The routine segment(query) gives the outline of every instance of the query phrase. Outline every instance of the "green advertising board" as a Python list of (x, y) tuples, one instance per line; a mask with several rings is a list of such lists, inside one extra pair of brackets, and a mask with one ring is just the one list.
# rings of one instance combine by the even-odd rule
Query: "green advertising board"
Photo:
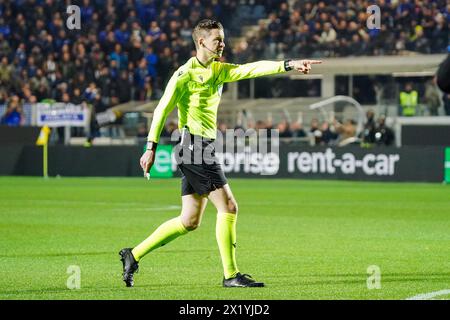
[[(155, 177), (158, 178), (168, 178), (173, 177), (172, 164), (172, 145), (158, 145), (156, 150), (155, 161), (150, 171), (150, 175), (153, 179)], [(146, 146), (144, 146), (144, 151), (146, 150)]]
[(447, 147), (445, 150), (444, 171), (444, 178), (446, 183), (450, 183), (450, 147)]

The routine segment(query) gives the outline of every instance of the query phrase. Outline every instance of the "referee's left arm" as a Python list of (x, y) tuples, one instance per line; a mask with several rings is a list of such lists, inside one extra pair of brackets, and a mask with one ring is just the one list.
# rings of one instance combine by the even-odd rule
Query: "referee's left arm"
[(283, 73), (291, 70), (295, 70), (303, 73), (308, 74), (311, 69), (311, 64), (319, 64), (323, 62), (319, 60), (295, 60), (273, 61), (262, 60), (255, 62), (240, 65), (238, 64), (222, 63), (221, 66), (222, 67), (219, 78), (220, 82), (231, 82), (263, 76)]
[(220, 82), (231, 82), (263, 76), (282, 73), (290, 70), (291, 69), (286, 69), (284, 61), (278, 61), (280, 62), (262, 60), (260, 61), (244, 64), (221, 63), (222, 68), (219, 79), (220, 79)]

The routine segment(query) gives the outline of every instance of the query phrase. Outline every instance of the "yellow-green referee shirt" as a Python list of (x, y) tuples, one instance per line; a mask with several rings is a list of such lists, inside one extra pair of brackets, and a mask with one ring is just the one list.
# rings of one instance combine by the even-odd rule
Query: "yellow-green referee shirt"
[(190, 133), (212, 139), (216, 139), (217, 121), (217, 112), (222, 93), (223, 83), (230, 82), (262, 76), (286, 72), (284, 65), (284, 61), (275, 62), (271, 61), (260, 61), (241, 65), (225, 63), (214, 61), (207, 67), (203, 66), (196, 57), (192, 57), (174, 73), (168, 83), (164, 93), (155, 110), (150, 130), (148, 136), (148, 141), (159, 142), (159, 138), (167, 117), (176, 105), (178, 108), (178, 126), (181, 130), (186, 125), (189, 129)]

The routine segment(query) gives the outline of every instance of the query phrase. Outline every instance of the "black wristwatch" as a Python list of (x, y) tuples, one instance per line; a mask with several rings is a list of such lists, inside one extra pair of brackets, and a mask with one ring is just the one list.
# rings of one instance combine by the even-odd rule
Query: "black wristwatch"
[(147, 143), (146, 150), (150, 150), (155, 151), (157, 147), (157, 143), (152, 141), (148, 141)]
[(293, 68), (292, 66), (289, 66), (289, 62), (293, 61), (289, 59), (290, 60), (285, 60), (284, 63), (284, 67), (286, 71), (290, 71), (294, 69)]

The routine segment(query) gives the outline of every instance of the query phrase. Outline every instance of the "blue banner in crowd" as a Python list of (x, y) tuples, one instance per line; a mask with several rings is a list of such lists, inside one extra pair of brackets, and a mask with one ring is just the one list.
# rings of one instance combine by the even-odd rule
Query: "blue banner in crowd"
[(89, 120), (89, 110), (81, 105), (66, 104), (60, 103), (56, 103), (51, 105), (46, 103), (38, 103), (37, 106), (37, 125), (40, 126), (46, 125), (50, 127), (70, 126), (79, 127), (83, 127), (87, 125)]

